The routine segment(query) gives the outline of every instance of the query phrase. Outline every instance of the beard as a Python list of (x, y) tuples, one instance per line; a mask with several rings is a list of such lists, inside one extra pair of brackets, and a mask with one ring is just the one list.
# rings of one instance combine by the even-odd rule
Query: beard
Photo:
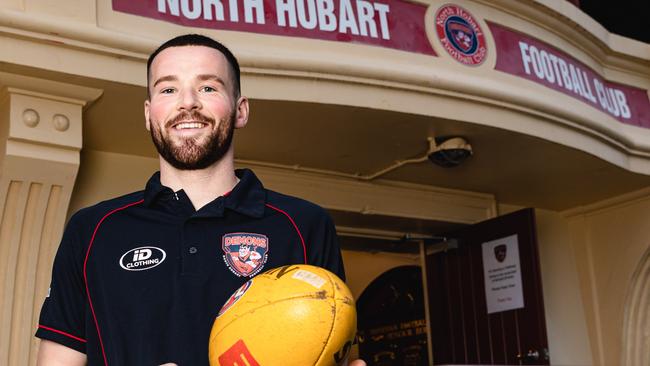
[[(217, 128), (212, 130), (208, 136), (203, 136), (188, 138), (184, 138), (174, 142), (169, 135), (163, 135), (158, 124), (149, 121), (151, 126), (150, 131), (153, 142), (158, 152), (162, 158), (175, 168), (181, 170), (196, 170), (206, 168), (218, 161), (226, 154), (232, 142), (234, 129), (235, 116), (233, 112), (230, 116), (219, 121)], [(165, 123), (165, 129), (169, 128), (179, 121), (186, 120), (190, 120), (205, 123), (209, 126), (215, 126), (215, 120), (205, 116), (196, 111), (184, 111)], [(202, 144), (201, 140), (205, 140)]]

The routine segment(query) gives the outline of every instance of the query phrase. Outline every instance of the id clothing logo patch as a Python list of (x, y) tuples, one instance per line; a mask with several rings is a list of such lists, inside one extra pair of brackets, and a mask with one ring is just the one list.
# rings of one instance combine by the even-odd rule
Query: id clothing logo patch
[(166, 251), (156, 247), (147, 246), (132, 249), (123, 254), (118, 262), (123, 269), (130, 271), (141, 271), (150, 269), (156, 267), (164, 261), (166, 257)]
[(237, 233), (231, 233), (225, 234), (222, 238), (223, 259), (230, 270), (237, 276), (252, 276), (258, 273), (264, 266), (268, 258), (269, 242), (268, 238), (264, 235), (255, 233), (248, 233), (241, 232)]

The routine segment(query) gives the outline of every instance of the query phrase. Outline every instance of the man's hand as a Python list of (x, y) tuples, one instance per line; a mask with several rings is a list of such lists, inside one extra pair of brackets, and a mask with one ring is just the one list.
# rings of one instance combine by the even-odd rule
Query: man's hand
[(41, 340), (38, 353), (37, 362), (37, 366), (85, 366), (87, 362), (87, 358), (85, 354), (77, 351), (55, 342), (47, 340)]

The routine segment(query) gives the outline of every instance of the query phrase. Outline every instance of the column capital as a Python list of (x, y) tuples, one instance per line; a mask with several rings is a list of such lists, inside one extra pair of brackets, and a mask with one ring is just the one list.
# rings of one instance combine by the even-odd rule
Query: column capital
[(0, 72), (0, 198), (3, 208), (0, 212), (0, 266), (3, 270), (0, 276), (0, 322), (8, 326), (0, 328), (0, 365), (34, 365), (36, 348), (32, 338), (41, 306), (49, 285), (51, 264), (62, 233), (72, 192), (80, 163), (79, 155), (82, 144), (83, 109), (102, 95), (102, 90), (44, 79)]
[(102, 90), (37, 78), (5, 73), (0, 73), (0, 121), (5, 122), (6, 129), (0, 133), (4, 147), (3, 158), (10, 156), (18, 156), (76, 164), (78, 165), (78, 153), (82, 145), (82, 116), (83, 108), (93, 102), (102, 95)]

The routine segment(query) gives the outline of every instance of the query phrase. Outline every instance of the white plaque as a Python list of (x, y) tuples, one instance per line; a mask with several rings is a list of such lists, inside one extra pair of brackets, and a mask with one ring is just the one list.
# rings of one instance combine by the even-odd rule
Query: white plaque
[(488, 314), (522, 308), (524, 307), (523, 292), (517, 234), (485, 243), (482, 244), (482, 252), (487, 310)]

